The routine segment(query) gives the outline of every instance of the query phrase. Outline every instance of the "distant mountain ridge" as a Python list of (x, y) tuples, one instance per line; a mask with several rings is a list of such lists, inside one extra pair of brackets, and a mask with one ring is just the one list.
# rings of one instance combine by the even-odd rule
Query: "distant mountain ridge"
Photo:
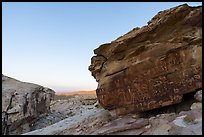
[(57, 95), (64, 96), (69, 96), (79, 94), (96, 94), (96, 91), (94, 90), (90, 91), (81, 91), (67, 92), (58, 92), (54, 93)]

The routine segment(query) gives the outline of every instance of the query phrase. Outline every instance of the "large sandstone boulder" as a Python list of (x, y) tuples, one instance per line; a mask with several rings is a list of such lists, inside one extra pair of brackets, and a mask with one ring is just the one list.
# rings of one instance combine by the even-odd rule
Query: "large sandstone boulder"
[(147, 25), (141, 28), (135, 28), (131, 31), (115, 40), (110, 43), (104, 44), (94, 50), (95, 56), (92, 57), (89, 69), (98, 83), (98, 86), (96, 91), (99, 102), (103, 108), (110, 110), (112, 114), (120, 115), (133, 112), (140, 112), (149, 110), (181, 102), (183, 94), (189, 93), (201, 88), (202, 88), (202, 67), (201, 63), (202, 57), (202, 6), (194, 7), (190, 7), (186, 4), (163, 11), (160, 12), (149, 21)]
[(30, 131), (30, 128), (35, 120), (42, 114), (45, 114), (49, 112), (50, 108), (50, 103), (54, 96), (55, 92), (53, 90), (35, 84), (23, 82), (14, 79), (6, 76), (2, 75), (2, 134), (19, 134)]

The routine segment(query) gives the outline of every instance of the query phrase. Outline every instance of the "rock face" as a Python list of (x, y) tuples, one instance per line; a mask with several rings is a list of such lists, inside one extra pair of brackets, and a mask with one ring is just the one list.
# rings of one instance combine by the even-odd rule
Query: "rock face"
[(104, 44), (94, 50), (95, 56), (92, 57), (89, 69), (98, 83), (98, 86), (96, 91), (99, 102), (102, 107), (109, 110), (112, 114), (121, 115), (133, 112), (140, 112), (149, 110), (181, 102), (183, 94), (189, 93), (201, 88), (202, 88), (202, 67), (201, 63), (202, 57), (202, 6), (196, 7), (190, 7), (186, 4), (163, 11), (160, 12), (149, 21), (147, 25), (141, 28), (136, 28), (115, 40), (110, 43)]
[(42, 114), (48, 113), (50, 109), (50, 103), (54, 96), (54, 91), (48, 88), (43, 87), (35, 84), (23, 82), (14, 79), (6, 76), (2, 75), (2, 134), (19, 134), (24, 133), (30, 131), (30, 127), (35, 120)]

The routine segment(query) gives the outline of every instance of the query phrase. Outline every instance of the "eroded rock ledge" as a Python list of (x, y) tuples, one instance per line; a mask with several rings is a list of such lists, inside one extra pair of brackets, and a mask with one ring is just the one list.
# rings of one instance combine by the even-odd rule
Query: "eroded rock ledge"
[(201, 63), (202, 57), (202, 6), (195, 7), (191, 7), (185, 4), (160, 12), (149, 21), (147, 25), (141, 28), (136, 28), (115, 40), (110, 43), (104, 44), (93, 51), (97, 56), (92, 57), (89, 69), (98, 83), (98, 86), (96, 91), (99, 102), (105, 109), (109, 110), (114, 115), (121, 115), (133, 112), (141, 112), (181, 102), (183, 94), (189, 93), (202, 88), (202, 67)]

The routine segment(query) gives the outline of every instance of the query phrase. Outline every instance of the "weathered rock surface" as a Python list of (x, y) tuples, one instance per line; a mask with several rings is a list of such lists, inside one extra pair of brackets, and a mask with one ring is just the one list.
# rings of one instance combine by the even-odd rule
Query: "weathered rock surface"
[(136, 28), (112, 42), (105, 44), (94, 50), (95, 56), (92, 57), (89, 69), (98, 83), (98, 86), (96, 91), (99, 102), (102, 107), (110, 111), (114, 115), (122, 115), (128, 113), (145, 111), (181, 102), (183, 94), (189, 93), (201, 88), (202, 88), (202, 67), (201, 63), (202, 57), (202, 6), (194, 7), (190, 7), (186, 4), (163, 11), (160, 12), (149, 21), (147, 25), (141, 28)]
[(54, 91), (48, 88), (42, 87), (42, 86), (30, 83), (22, 82), (12, 78), (2, 75), (2, 134), (19, 134), (24, 133), (30, 131), (30, 128), (33, 123), (41, 114), (45, 114), (49, 112), (50, 110), (50, 103), (54, 96)]

